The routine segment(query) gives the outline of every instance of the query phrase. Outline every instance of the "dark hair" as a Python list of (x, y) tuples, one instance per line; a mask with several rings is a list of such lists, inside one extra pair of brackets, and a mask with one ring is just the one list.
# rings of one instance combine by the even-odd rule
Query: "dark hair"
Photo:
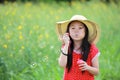
[[(83, 39), (82, 46), (81, 44), (82, 56), (82, 60), (87, 61), (88, 56), (90, 49), (90, 44), (88, 40), (88, 38), (89, 32), (87, 27), (83, 22), (83, 24), (85, 28), (85, 37)], [(69, 72), (72, 65), (72, 58), (73, 56), (72, 55), (74, 47), (74, 43), (71, 37), (70, 38), (71, 43), (68, 49), (68, 53), (67, 62), (66, 68), (68, 69), (68, 73)], [(71, 23), (69, 23), (67, 27), (67, 28), (66, 32), (69, 33), (69, 28)]]

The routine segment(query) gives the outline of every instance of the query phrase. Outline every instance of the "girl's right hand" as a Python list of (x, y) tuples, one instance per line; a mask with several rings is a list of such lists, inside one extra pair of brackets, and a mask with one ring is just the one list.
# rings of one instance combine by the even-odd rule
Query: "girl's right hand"
[(63, 36), (63, 40), (64, 44), (69, 46), (70, 41), (69, 34), (70, 33), (65, 33)]

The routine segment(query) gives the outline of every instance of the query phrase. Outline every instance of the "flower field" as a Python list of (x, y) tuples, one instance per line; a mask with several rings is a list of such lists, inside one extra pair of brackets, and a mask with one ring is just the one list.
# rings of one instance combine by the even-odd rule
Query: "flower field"
[(100, 73), (97, 77), (96, 75), (96, 80), (120, 80), (120, 75), (119, 77), (120, 71), (120, 62), (119, 64), (120, 58), (120, 8), (119, 3), (117, 6), (113, 3), (109, 4), (105, 4), (100, 2), (89, 2), (87, 3), (73, 2), (71, 7), (66, 4), (68, 3), (62, 3), (62, 2), (58, 4), (54, 2), (52, 3), (43, 3), (45, 2), (37, 3), (33, 3), (29, 2), (23, 3), (18, 2), (10, 3), (6, 2), (5, 4), (0, 4), (0, 80), (61, 80), (63, 75), (63, 69), (59, 67), (58, 62), (58, 58), (60, 54), (59, 50), (61, 46), (61, 42), (58, 40), (56, 32), (56, 23), (57, 21), (66, 20), (70, 19), (74, 14), (81, 14), (85, 16), (89, 19), (96, 22), (100, 26), (101, 32), (100, 40), (99, 41), (97, 45), (101, 53), (99, 59), (100, 69)]

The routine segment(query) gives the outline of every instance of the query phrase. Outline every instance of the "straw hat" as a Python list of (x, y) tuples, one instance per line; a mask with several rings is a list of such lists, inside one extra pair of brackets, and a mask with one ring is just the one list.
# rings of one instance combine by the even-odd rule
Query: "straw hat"
[(88, 39), (89, 42), (92, 43), (96, 44), (99, 38), (100, 31), (98, 25), (95, 23), (89, 20), (87, 20), (87, 18), (81, 15), (75, 15), (69, 20), (57, 22), (56, 29), (57, 29), (57, 33), (59, 37), (60, 40), (62, 40), (63, 34), (66, 32), (68, 24), (73, 21), (79, 21), (83, 23), (87, 26), (89, 32)]

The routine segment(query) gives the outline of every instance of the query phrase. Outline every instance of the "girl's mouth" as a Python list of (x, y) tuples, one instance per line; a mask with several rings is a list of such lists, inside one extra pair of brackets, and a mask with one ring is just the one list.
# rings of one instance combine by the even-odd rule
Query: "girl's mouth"
[(80, 35), (76, 34), (75, 33), (75, 37), (78, 37)]

